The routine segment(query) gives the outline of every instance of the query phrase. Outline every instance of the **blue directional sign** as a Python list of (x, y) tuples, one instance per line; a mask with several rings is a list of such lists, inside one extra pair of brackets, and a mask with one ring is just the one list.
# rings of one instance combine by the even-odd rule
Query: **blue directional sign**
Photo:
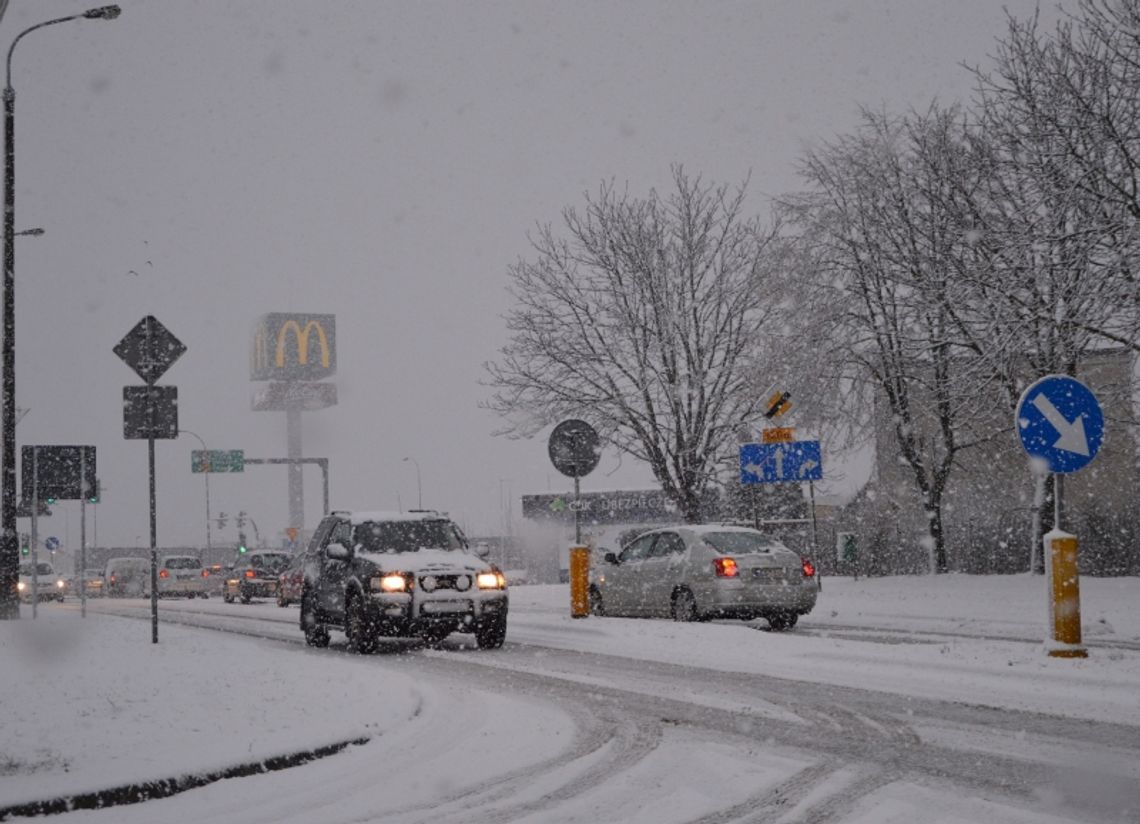
[(1063, 375), (1050, 375), (1035, 382), (1024, 391), (1017, 406), (1015, 424), (1024, 449), (1030, 456), (1045, 461), (1051, 473), (1070, 473), (1081, 469), (1091, 461), (1101, 446), (1104, 434), (1104, 416), (1099, 403), (1091, 391), (1077, 379)]
[(52, 536), (44, 539), (44, 547), (50, 551), (56, 551), (60, 546), (60, 540), (56, 537)]
[(741, 484), (750, 484), (817, 481), (823, 479), (820, 441), (790, 441), (781, 443), (743, 444), (740, 449)]

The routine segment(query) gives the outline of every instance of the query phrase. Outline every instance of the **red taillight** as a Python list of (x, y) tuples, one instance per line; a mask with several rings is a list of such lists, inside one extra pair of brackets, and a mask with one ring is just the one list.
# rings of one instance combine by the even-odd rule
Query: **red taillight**
[(117, 579), (116, 575), (111, 575), (109, 580), (112, 584), (116, 583)]
[(727, 557), (713, 559), (714, 570), (717, 577), (737, 577), (739, 573), (738, 566), (734, 558)]
[(209, 577), (209, 570), (203, 568), (202, 573), (202, 577), (205, 578)]
[(245, 570), (244, 574), (246, 578), (253, 578), (255, 577), (255, 573), (253, 569), (249, 569)]
[(816, 571), (813, 562), (808, 558), (805, 557), (801, 559), (803, 574), (806, 577), (814, 577)]
[(159, 572), (159, 577), (164, 579), (169, 577), (169, 573), (168, 570), (164, 569)]

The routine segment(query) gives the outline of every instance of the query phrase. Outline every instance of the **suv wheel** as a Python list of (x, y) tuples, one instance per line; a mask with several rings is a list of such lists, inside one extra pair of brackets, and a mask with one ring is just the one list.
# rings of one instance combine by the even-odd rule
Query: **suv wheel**
[(369, 619), (363, 598), (359, 595), (350, 598), (346, 605), (345, 624), (345, 632), (351, 649), (360, 654), (370, 654), (376, 651), (378, 645), (374, 629)]
[(506, 615), (493, 618), (486, 619), (478, 624), (475, 629), (475, 635), (477, 644), (480, 649), (496, 649), (501, 648), (505, 640), (506, 628)]
[(318, 621), (313, 599), (309, 592), (305, 591), (301, 597), (300, 626), (304, 633), (307, 645), (320, 648), (328, 647), (330, 638), (328, 629)]
[(602, 593), (595, 587), (590, 587), (588, 594), (589, 613), (601, 617), (606, 615)]

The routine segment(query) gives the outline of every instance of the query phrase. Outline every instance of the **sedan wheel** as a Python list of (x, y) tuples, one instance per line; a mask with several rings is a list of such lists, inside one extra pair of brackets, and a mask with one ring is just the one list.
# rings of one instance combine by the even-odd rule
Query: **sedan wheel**
[(675, 621), (682, 622), (692, 622), (698, 620), (698, 612), (696, 603), (693, 594), (687, 589), (680, 589), (674, 595), (672, 603), (672, 616)]
[(780, 612), (768, 616), (768, 621), (771, 629), (775, 631), (782, 631), (790, 629), (796, 625), (798, 618), (798, 614), (789, 612)]

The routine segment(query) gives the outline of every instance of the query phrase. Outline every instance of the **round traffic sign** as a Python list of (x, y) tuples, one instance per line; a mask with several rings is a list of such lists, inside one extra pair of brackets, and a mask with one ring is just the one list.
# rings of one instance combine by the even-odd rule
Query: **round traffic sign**
[(1094, 458), (1102, 443), (1104, 434), (1104, 416), (1098, 400), (1082, 382), (1065, 375), (1049, 375), (1031, 384), (1023, 393), (1017, 405), (1015, 424), (1023, 447), (1030, 456), (1043, 462), (1051, 473), (1070, 473), (1082, 469)]
[(598, 434), (587, 422), (576, 419), (568, 419), (558, 424), (551, 433), (548, 444), (549, 456), (556, 469), (563, 474), (572, 477), (583, 477), (595, 469), (600, 459), (601, 446)]
[(60, 542), (58, 538), (54, 536), (49, 536), (44, 541), (45, 548), (51, 551), (54, 551), (60, 547)]

